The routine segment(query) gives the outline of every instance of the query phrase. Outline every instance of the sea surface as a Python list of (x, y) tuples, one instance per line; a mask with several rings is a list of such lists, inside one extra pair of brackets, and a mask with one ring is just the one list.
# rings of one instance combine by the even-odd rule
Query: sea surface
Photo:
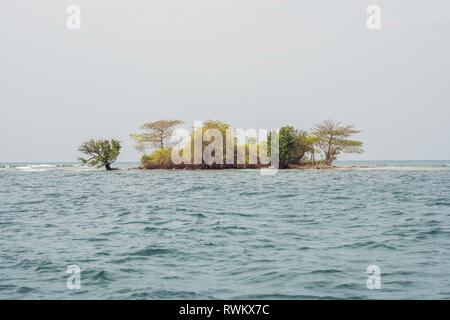
[[(340, 162), (341, 165), (378, 165), (376, 168), (342, 170), (283, 170), (272, 176), (262, 175), (256, 170), (194, 171), (146, 171), (126, 170), (138, 164), (126, 163), (117, 164), (122, 170), (107, 172), (73, 164), (35, 163), (0, 163), (0, 299), (450, 299), (450, 161), (370, 161), (366, 162)], [(367, 267), (373, 265), (380, 267), (380, 289), (367, 289)], [(65, 273), (72, 264), (80, 268), (80, 289), (69, 290), (74, 274)]]

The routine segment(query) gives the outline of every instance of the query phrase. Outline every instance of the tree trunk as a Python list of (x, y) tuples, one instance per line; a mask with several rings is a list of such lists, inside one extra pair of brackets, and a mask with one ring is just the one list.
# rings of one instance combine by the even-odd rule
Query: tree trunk
[(332, 158), (331, 153), (331, 147), (333, 139), (333, 135), (331, 133), (328, 145), (328, 150), (326, 154), (326, 163), (329, 165), (331, 165)]
[(113, 170), (112, 169), (110, 165), (110, 164), (107, 163), (106, 165), (105, 163), (105, 167), (107, 171)]

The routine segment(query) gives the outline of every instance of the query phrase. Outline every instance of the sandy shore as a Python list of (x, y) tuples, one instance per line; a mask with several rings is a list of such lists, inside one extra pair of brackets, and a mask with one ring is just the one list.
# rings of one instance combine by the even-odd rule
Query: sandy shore
[(289, 169), (297, 169), (301, 170), (316, 169), (320, 170), (321, 169), (354, 169), (371, 168), (375, 168), (375, 166), (337, 166), (333, 165), (317, 164), (302, 164), (300, 165), (289, 165)]

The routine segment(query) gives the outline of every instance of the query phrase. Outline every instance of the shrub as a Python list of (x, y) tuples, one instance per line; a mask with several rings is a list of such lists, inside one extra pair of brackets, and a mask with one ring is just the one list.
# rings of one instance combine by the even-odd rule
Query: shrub
[(156, 150), (150, 155), (146, 155), (142, 156), (141, 161), (141, 162), (144, 167), (157, 169), (159, 168), (164, 169), (171, 168), (173, 167), (173, 163), (171, 158), (172, 148), (167, 148), (165, 149), (160, 149)]

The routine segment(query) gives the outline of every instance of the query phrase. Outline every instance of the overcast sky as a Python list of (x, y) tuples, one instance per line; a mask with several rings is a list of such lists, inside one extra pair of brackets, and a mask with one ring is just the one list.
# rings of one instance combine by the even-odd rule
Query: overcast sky
[[(312, 1), (290, 0), (67, 0), (16, 0), (0, 2), (0, 162), (76, 161), (78, 144), (90, 138), (116, 138), (122, 141), (124, 149), (118, 161), (139, 161), (139, 155), (133, 148), (129, 135), (145, 122), (160, 119), (180, 119), (186, 121), (185, 128), (192, 127), (194, 120), (218, 119), (231, 123), (234, 128), (277, 128), (287, 124), (306, 130), (322, 120), (329, 118), (354, 124), (363, 131), (358, 137), (365, 143), (365, 154), (340, 157), (346, 159), (450, 159), (450, 0), (326, 0)], [(81, 30), (68, 30), (66, 26), (66, 9), (69, 4), (77, 4), (82, 9)], [(381, 30), (368, 30), (366, 8), (372, 4), (381, 6)]]

